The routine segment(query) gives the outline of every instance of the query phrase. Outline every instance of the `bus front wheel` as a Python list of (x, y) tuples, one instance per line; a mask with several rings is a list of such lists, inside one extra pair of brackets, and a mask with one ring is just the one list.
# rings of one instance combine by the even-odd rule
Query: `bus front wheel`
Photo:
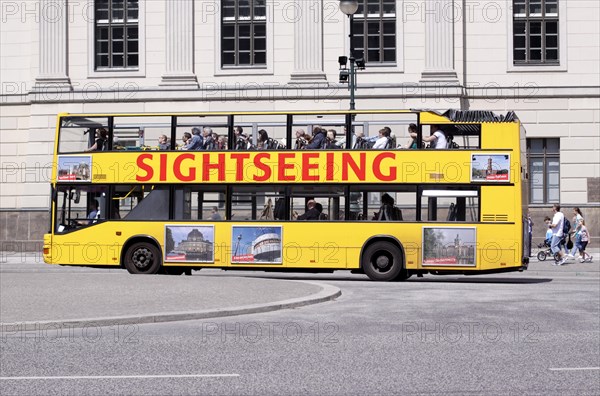
[(125, 266), (129, 273), (134, 274), (156, 274), (161, 267), (161, 256), (158, 248), (152, 244), (145, 242), (138, 242), (131, 245), (127, 250), (125, 254)]
[(368, 246), (365, 250), (362, 257), (362, 267), (365, 273), (371, 280), (380, 281), (389, 281), (406, 279), (401, 250), (395, 244), (384, 241), (378, 241)]

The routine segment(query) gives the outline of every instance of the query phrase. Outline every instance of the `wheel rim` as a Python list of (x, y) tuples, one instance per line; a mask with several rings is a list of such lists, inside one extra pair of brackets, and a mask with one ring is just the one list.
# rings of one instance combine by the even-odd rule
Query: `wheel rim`
[(132, 262), (138, 270), (142, 271), (146, 270), (152, 266), (154, 260), (154, 256), (153, 252), (149, 249), (144, 247), (145, 248), (139, 248), (134, 251), (131, 258)]
[(383, 251), (378, 251), (373, 254), (371, 262), (372, 266), (374, 270), (380, 273), (385, 273), (389, 272), (392, 268), (394, 263), (393, 257), (387, 252)]

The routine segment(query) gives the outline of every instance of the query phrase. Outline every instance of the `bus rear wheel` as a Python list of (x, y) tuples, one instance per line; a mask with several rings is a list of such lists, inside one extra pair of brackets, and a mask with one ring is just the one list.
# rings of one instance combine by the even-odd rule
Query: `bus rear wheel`
[(158, 248), (151, 243), (143, 242), (138, 242), (131, 245), (126, 251), (124, 260), (126, 269), (132, 274), (156, 274), (161, 267), (162, 262), (160, 253)]
[(363, 253), (362, 260), (362, 267), (365, 273), (371, 280), (380, 281), (385, 281), (402, 280), (407, 279), (406, 272), (403, 266), (402, 252), (395, 244), (384, 241), (379, 241), (368, 246)]

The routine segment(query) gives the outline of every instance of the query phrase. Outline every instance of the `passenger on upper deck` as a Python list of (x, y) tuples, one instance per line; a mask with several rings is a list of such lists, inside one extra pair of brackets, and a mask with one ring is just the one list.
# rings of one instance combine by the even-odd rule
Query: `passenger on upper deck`
[(311, 141), (304, 147), (307, 149), (320, 149), (324, 147), (326, 140), (326, 131), (322, 128), (319, 126), (315, 126), (313, 129), (313, 135)]
[[(443, 149), (447, 148), (447, 139), (445, 134), (441, 128), (437, 125), (434, 124), (430, 126), (430, 136), (426, 137), (423, 137), (423, 141), (430, 143), (430, 146), (436, 149)], [(417, 137), (416, 133), (411, 133), (411, 137), (415, 138)]]
[(104, 128), (100, 128), (95, 130), (95, 142), (92, 146), (85, 150), (86, 151), (106, 151), (108, 148), (108, 140), (107, 142), (108, 135), (108, 131)]
[(339, 149), (338, 143), (336, 139), (337, 134), (335, 130), (331, 129), (327, 131), (327, 134), (325, 146), (326, 149)]
[(295, 144), (294, 149), (298, 150), (300, 149), (304, 149), (310, 140), (310, 136), (306, 134), (304, 130), (300, 129), (299, 129), (295, 132), (296, 136), (296, 140)]
[(413, 123), (411, 123), (408, 127), (408, 132), (411, 137), (411, 141), (405, 146), (405, 148), (410, 149), (416, 149), (417, 147), (417, 125)]
[(379, 137), (375, 143), (372, 148), (375, 149), (386, 149), (391, 147), (390, 130), (390, 129), (386, 127), (379, 130)]
[(164, 135), (160, 135), (158, 139), (158, 149), (161, 150), (169, 150), (170, 148), (170, 144), (168, 143), (168, 139), (166, 135), (162, 134)]
[(360, 149), (358, 150), (367, 149), (368, 147), (368, 143), (367, 139), (364, 138), (364, 132), (362, 131), (356, 130), (355, 133), (356, 138), (353, 147), (353, 149)]
[(200, 150), (202, 146), (203, 142), (203, 138), (200, 133), (201, 132), (199, 128), (195, 127), (193, 128), (192, 129), (191, 138), (187, 141), (187, 145), (186, 150)]

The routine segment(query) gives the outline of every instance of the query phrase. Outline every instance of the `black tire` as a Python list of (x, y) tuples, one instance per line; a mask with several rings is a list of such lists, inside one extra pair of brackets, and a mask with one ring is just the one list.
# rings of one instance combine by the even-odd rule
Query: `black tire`
[(402, 251), (397, 246), (392, 243), (384, 241), (379, 241), (368, 246), (364, 251), (362, 256), (361, 265), (365, 273), (371, 280), (378, 281), (393, 281), (399, 279), (407, 279), (408, 276), (404, 267)]
[(138, 242), (131, 245), (127, 250), (124, 257), (125, 268), (132, 274), (156, 274), (161, 269), (162, 261), (160, 250), (153, 244), (146, 242)]
[(561, 257), (559, 253), (558, 252), (553, 254), (555, 255), (553, 256), (555, 261), (556, 262), (558, 263), (561, 259)]
[(545, 252), (543, 251), (539, 251), (537, 255), (537, 259), (540, 261), (545, 261), (547, 257)]

